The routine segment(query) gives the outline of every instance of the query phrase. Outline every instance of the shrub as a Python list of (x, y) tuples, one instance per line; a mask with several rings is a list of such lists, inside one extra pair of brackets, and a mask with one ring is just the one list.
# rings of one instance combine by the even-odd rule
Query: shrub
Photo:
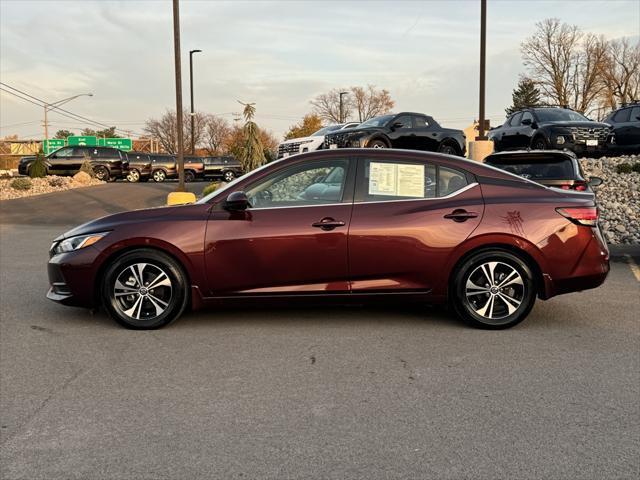
[(620, 174), (627, 174), (632, 172), (633, 168), (630, 164), (626, 163), (622, 163), (616, 166), (616, 172)]
[(205, 196), (217, 190), (220, 184), (219, 182), (213, 182), (211, 183), (203, 189), (202, 195)]
[(65, 186), (65, 182), (63, 178), (59, 177), (53, 177), (48, 180), (48, 184), (52, 187), (61, 187)]
[(632, 170), (635, 172), (640, 173), (640, 162), (635, 162), (632, 168)]
[(79, 170), (79, 172), (83, 172), (88, 174), (91, 178), (95, 178), (96, 176), (93, 166), (89, 158), (85, 156), (85, 159), (82, 164)]
[(21, 178), (17, 178), (13, 180), (10, 184), (10, 185), (12, 189), (25, 191), (31, 189), (32, 185), (32, 183), (30, 179), (25, 177)]
[(31, 178), (42, 178), (46, 176), (47, 172), (46, 163), (45, 165), (44, 157), (41, 153), (37, 153), (35, 161), (31, 165), (28, 173)]

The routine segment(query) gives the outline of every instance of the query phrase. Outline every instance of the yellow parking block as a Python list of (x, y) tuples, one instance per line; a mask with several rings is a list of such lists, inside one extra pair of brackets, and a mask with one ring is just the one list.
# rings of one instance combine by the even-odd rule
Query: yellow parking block
[(195, 203), (196, 197), (194, 193), (190, 192), (172, 192), (168, 194), (167, 201), (167, 206), (181, 205)]

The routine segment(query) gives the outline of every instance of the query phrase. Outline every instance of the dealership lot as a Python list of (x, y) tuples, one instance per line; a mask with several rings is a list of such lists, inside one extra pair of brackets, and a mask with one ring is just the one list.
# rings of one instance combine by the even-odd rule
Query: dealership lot
[[(636, 478), (640, 465), (637, 455), (640, 420), (640, 324), (637, 313), (640, 284), (625, 260), (616, 261), (603, 288), (538, 302), (528, 320), (511, 330), (493, 332), (468, 329), (443, 309), (379, 308), (229, 309), (191, 313), (163, 330), (136, 332), (122, 329), (104, 315), (60, 306), (45, 300), (47, 250), (53, 238), (75, 224), (124, 209), (160, 205), (176, 184), (117, 184), (4, 202), (0, 216), (0, 297), (3, 307), (0, 323), (1, 386), (0, 421), (2, 472), (5, 478), (187, 478), (199, 475), (226, 478)], [(205, 183), (187, 185), (197, 192)]]

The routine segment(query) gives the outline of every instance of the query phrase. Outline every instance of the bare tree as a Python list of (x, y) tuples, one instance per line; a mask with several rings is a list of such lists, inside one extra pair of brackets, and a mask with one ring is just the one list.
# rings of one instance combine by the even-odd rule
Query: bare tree
[[(160, 119), (148, 119), (143, 129), (145, 133), (159, 140), (164, 150), (173, 154), (177, 152), (177, 121), (175, 111), (167, 110)], [(194, 115), (194, 142), (197, 147), (203, 141), (206, 122), (206, 114), (197, 111)], [(183, 122), (183, 133), (185, 144), (190, 144), (192, 135), (190, 122)], [(186, 110), (183, 115), (188, 118), (190, 113)]]
[(357, 113), (359, 122), (363, 122), (371, 118), (390, 112), (396, 104), (391, 98), (389, 91), (385, 89), (377, 90), (374, 85), (369, 85), (365, 88), (361, 87), (351, 87), (352, 98), (351, 101)]
[[(344, 89), (334, 89), (326, 93), (318, 95), (315, 99), (310, 102), (313, 106), (314, 113), (315, 113), (322, 119), (330, 123), (341, 123), (340, 100), (340, 92), (348, 91)], [(350, 117), (352, 110), (352, 104), (348, 97), (343, 96), (342, 118), (347, 119)]]
[(384, 89), (378, 90), (372, 84), (365, 87), (355, 86), (348, 89), (334, 89), (326, 93), (318, 95), (315, 99), (310, 102), (313, 106), (314, 112), (322, 119), (330, 123), (341, 123), (340, 108), (340, 92), (348, 91), (349, 95), (343, 96), (342, 119), (349, 119), (355, 109), (359, 121), (365, 121), (371, 118), (388, 112), (394, 107), (395, 103), (391, 98), (389, 91)]
[(611, 40), (605, 53), (602, 71), (602, 80), (604, 87), (601, 95), (604, 107), (615, 109), (620, 104), (639, 99), (640, 95), (640, 41), (634, 44), (627, 38), (623, 38), (618, 40)]
[(587, 114), (592, 113), (604, 87), (602, 80), (602, 75), (608, 43), (603, 36), (598, 36), (591, 34), (585, 36), (577, 56), (578, 61), (574, 68), (573, 81), (570, 91), (571, 93), (571, 101), (575, 109)]
[(228, 121), (220, 117), (213, 115), (208, 115), (206, 119), (204, 134), (203, 144), (209, 155), (218, 155), (227, 152), (229, 137), (231, 133), (231, 127)]

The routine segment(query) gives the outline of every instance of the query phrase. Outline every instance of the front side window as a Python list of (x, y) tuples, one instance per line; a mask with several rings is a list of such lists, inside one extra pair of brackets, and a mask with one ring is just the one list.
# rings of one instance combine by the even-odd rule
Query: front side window
[(632, 110), (629, 108), (621, 110), (615, 114), (614, 118), (614, 122), (619, 123), (624, 122), (628, 122), (630, 118), (631, 111)]
[(640, 121), (640, 106), (637, 106), (633, 108), (630, 115), (630, 120), (628, 120), (632, 122), (636, 122)]
[(415, 124), (415, 128), (428, 128), (429, 126), (428, 122), (426, 118), (427, 117), (417, 116), (419, 117), (414, 117)]
[(246, 193), (252, 208), (269, 208), (301, 206), (341, 203), (343, 199), (348, 166), (348, 160), (335, 160), (309, 163), (296, 165), (277, 172), (249, 187)]
[(523, 113), (521, 112), (519, 112), (514, 115), (511, 120), (510, 123), (511, 126), (519, 126), (522, 118)]
[(59, 158), (70, 157), (73, 153), (73, 149), (71, 148), (61, 148), (55, 152), (55, 156)]
[(531, 123), (535, 122), (531, 113), (527, 111), (528, 112), (524, 112), (521, 120), (521, 124), (524, 120), (530, 120)]
[(393, 122), (392, 126), (398, 130), (403, 129), (411, 129), (412, 127), (412, 117), (408, 116), (404, 115), (406, 116), (401, 116), (395, 119)]

